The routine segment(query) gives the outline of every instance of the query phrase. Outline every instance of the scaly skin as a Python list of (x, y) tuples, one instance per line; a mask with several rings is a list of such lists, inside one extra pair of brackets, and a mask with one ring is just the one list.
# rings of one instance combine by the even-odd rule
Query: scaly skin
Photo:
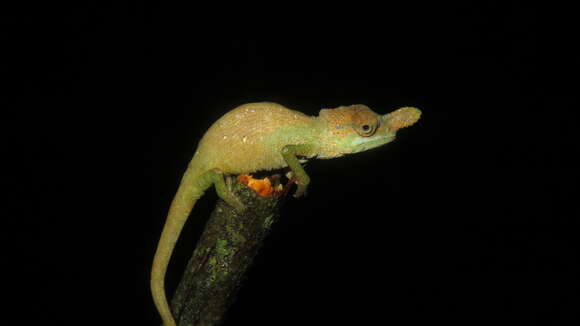
[(316, 158), (327, 159), (363, 151), (384, 145), (394, 140), (397, 130), (414, 124), (420, 117), (421, 113), (417, 108), (406, 107), (382, 116), (377, 114), (364, 105), (354, 105), (332, 109), (322, 109), (317, 117), (311, 117), (277, 104), (264, 102), (246, 104), (238, 107), (227, 113), (212, 125), (200, 142), (197, 150), (182, 178), (181, 183), (170, 207), (166, 222), (161, 235), (152, 268), (151, 283), (153, 299), (165, 326), (176, 326), (169, 307), (164, 288), (164, 277), (173, 250), (183, 226), (196, 202), (210, 186), (215, 185), (217, 194), (229, 204), (240, 210), (244, 210), (244, 205), (230, 193), (223, 178), (223, 174), (243, 174), (286, 167), (290, 167), (297, 180), (298, 187), (294, 197), (298, 197), (304, 194), (310, 180), (300, 163), (307, 159)]

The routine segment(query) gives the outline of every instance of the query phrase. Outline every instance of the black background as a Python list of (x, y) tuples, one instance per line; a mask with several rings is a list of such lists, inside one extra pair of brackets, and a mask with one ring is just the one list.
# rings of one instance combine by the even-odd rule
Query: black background
[[(289, 200), (229, 313), (225, 325), (247, 324), (390, 323), (403, 319), (406, 324), (433, 322), (468, 324), (501, 320), (513, 323), (536, 321), (564, 324), (577, 315), (577, 250), (573, 245), (577, 223), (577, 166), (570, 154), (577, 151), (576, 87), (571, 79), (575, 57), (566, 10), (531, 6), (521, 2), (490, 1), (440, 4), (410, 3), (371, 8), (350, 3), (318, 9), (297, 4), (236, 8), (224, 3), (222, 7), (123, 5), (103, 7), (96, 4), (59, 9), (61, 19), (39, 21), (27, 14), (4, 21), (12, 28), (5, 35), (12, 55), (3, 66), (7, 71), (18, 58), (28, 63), (12, 70), (10, 92), (20, 97), (13, 116), (35, 115), (20, 140), (39, 145), (31, 154), (12, 140), (12, 148), (35, 159), (14, 160), (15, 165), (34, 171), (40, 164), (53, 172), (32, 192), (41, 196), (46, 219), (25, 219), (33, 241), (17, 259), (24, 266), (46, 266), (48, 296), (61, 289), (83, 284), (88, 266), (99, 265), (99, 284), (129, 274), (123, 286), (108, 290), (109, 295), (136, 281), (136, 311), (127, 317), (140, 325), (160, 324), (149, 294), (148, 276), (155, 247), (169, 205), (180, 178), (205, 130), (226, 111), (247, 102), (272, 101), (314, 116), (321, 109), (362, 102), (382, 115), (401, 106), (418, 106), (424, 113), (419, 123), (400, 132), (397, 141), (379, 149), (337, 159), (311, 161), (305, 167), (312, 179), (308, 198)], [(99, 176), (80, 172), (96, 153), (109, 153), (104, 163), (124, 177), (105, 181), (116, 192), (137, 193), (137, 200), (119, 204), (128, 214), (106, 214), (99, 219), (52, 219), (48, 212), (61, 209), (64, 188), (91, 205), (72, 213), (91, 211), (109, 200), (104, 196), (87, 199), (79, 188), (57, 186), (70, 178), (97, 184)], [(172, 293), (217, 196), (211, 189), (195, 208), (179, 242), (167, 276), (167, 292)], [(96, 225), (122, 226), (128, 237), (117, 248)], [(45, 245), (63, 255), (38, 254), (36, 245)], [(99, 243), (70, 249), (87, 237), (99, 239)], [(16, 194), (27, 195), (30, 189), (15, 181)], [(61, 321), (68, 318), (52, 310), (44, 317)], [(61, 294), (73, 301), (83, 291), (75, 290)], [(82, 140), (75, 137), (87, 129), (99, 131)], [(136, 247), (136, 270), (132, 272), (131, 248)], [(109, 250), (125, 256), (118, 262), (109, 257)], [(122, 144), (113, 154), (105, 142)], [(105, 318), (114, 318), (107, 308), (100, 308)], [(120, 137), (112, 135), (113, 126), (120, 126)], [(99, 257), (85, 263), (85, 255)]]

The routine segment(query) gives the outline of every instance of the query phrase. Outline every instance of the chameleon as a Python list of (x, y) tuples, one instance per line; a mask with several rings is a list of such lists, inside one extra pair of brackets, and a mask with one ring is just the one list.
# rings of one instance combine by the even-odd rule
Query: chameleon
[(165, 274), (174, 248), (183, 227), (196, 202), (208, 188), (214, 186), (219, 197), (239, 211), (244, 211), (244, 204), (232, 194), (226, 182), (226, 176), (285, 168), (289, 168), (297, 186), (294, 197), (300, 197), (305, 195), (310, 179), (301, 164), (310, 159), (329, 159), (360, 152), (382, 146), (393, 141), (399, 129), (412, 125), (421, 117), (421, 110), (411, 107), (403, 107), (384, 115), (379, 115), (366, 106), (359, 104), (328, 109), (321, 109), (318, 116), (310, 116), (275, 103), (267, 102), (261, 102), (241, 105), (228, 112), (211, 125), (200, 141), (194, 155), (182, 177), (177, 191), (170, 206), (154, 257), (150, 282), (153, 300), (165, 326), (176, 326), (166, 297), (164, 284)]

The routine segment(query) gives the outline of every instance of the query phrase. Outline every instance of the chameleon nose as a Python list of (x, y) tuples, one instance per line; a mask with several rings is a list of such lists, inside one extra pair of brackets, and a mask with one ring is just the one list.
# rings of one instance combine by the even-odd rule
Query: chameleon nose
[(413, 107), (402, 107), (392, 112), (382, 116), (382, 120), (386, 127), (392, 132), (412, 125), (417, 122), (420, 118), (422, 112), (418, 109)]

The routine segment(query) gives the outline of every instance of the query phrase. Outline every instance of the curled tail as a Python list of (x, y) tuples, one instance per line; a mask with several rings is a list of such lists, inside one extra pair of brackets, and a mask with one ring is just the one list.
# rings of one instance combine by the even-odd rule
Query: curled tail
[(154, 303), (161, 316), (164, 326), (177, 326), (171, 312), (165, 292), (164, 281), (167, 268), (172, 253), (181, 231), (194, 205), (209, 185), (202, 185), (199, 179), (199, 174), (195, 169), (190, 166), (184, 174), (177, 192), (172, 202), (158, 245), (154, 258), (151, 274), (151, 289)]

